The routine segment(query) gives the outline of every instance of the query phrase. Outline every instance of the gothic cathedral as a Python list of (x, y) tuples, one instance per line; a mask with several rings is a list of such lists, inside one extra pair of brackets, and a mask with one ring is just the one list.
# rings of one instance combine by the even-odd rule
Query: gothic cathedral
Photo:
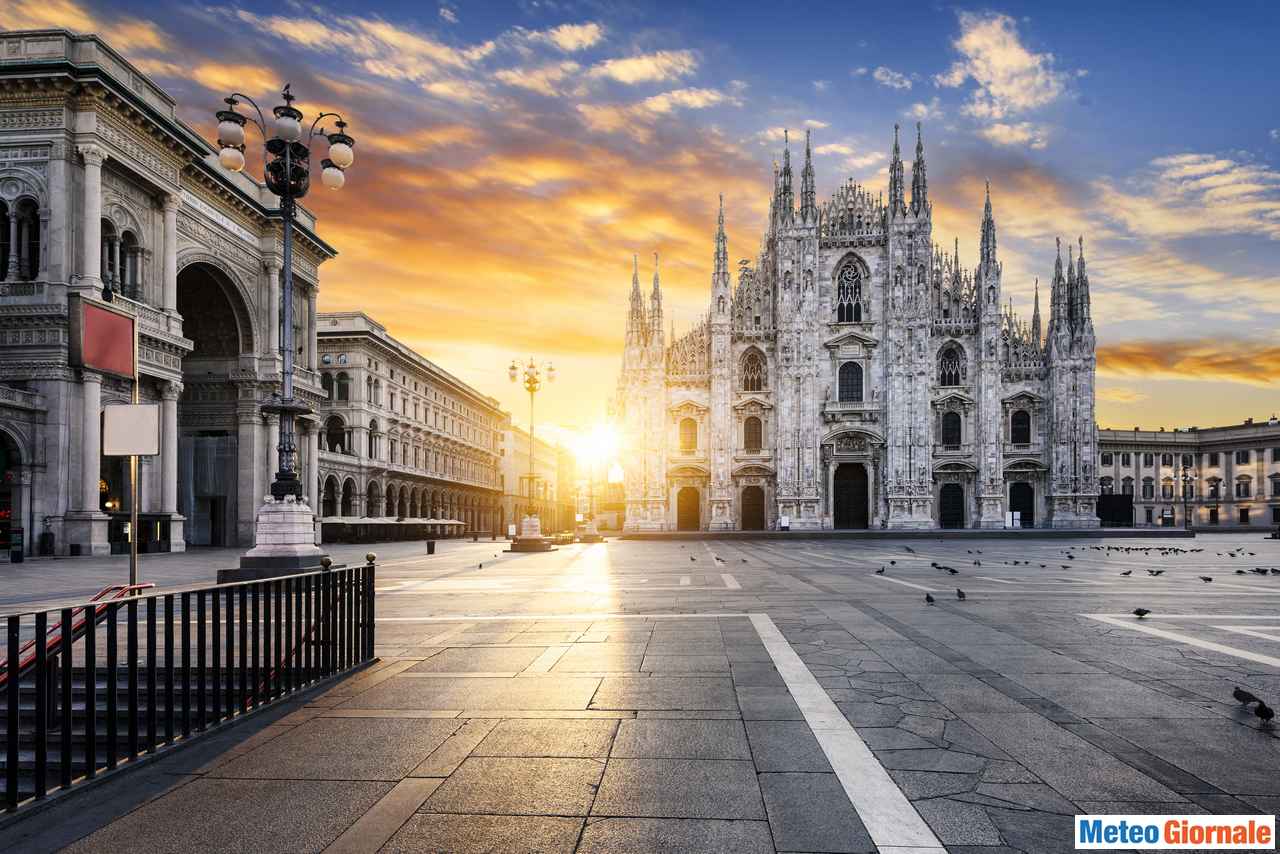
[(624, 472), (627, 531), (904, 528), (1097, 527), (1096, 429), (1094, 415), (1095, 343), (1082, 238), (1077, 254), (1069, 244), (1066, 273), (1059, 248), (1053, 278), (1048, 326), (1042, 334), (1038, 287), (1030, 326), (1001, 301), (1001, 269), (988, 187), (977, 264), (971, 271), (934, 243), (923, 146), (918, 132), (909, 201), (895, 126), (887, 201), (849, 180), (821, 207), (815, 201), (815, 177), (807, 138), (797, 207), (788, 145), (776, 173), (767, 230), (755, 265), (741, 261), (735, 286), (731, 279), (721, 199), (708, 314), (692, 330), (669, 343), (664, 337), (662, 297), (656, 265), (647, 305), (635, 270), (615, 410), (629, 450)]

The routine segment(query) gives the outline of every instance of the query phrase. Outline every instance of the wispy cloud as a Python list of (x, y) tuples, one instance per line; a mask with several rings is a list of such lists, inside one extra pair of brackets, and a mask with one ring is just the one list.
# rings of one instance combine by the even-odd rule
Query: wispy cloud
[(1047, 128), (1028, 121), (1014, 123), (994, 122), (979, 129), (979, 134), (992, 143), (1003, 146), (1027, 146), (1033, 149), (1042, 149), (1047, 146), (1049, 137)]
[(1278, 383), (1272, 371), (1261, 370), (1261, 366), (1280, 364), (1280, 345), (1258, 341), (1236, 340), (1228, 347), (1223, 347), (1221, 341), (1204, 339), (1200, 340), (1181, 340), (1137, 341), (1099, 345), (1097, 353), (1100, 373), (1112, 376), (1138, 376), (1154, 379), (1207, 379), (1275, 388)]
[(909, 76), (884, 66), (878, 66), (872, 74), (873, 79), (880, 85), (894, 89), (907, 90), (912, 88), (912, 81)]
[(589, 74), (594, 77), (610, 79), (625, 84), (634, 84), (672, 81), (693, 73), (697, 67), (697, 59), (691, 50), (664, 50), (652, 53), (629, 57), (608, 59), (590, 69)]
[(907, 117), (920, 121), (933, 121), (941, 119), (945, 114), (939, 99), (936, 95), (927, 102), (914, 102), (909, 109), (904, 112)]
[(646, 140), (652, 137), (651, 123), (656, 119), (679, 110), (701, 110), (721, 105), (741, 106), (741, 100), (731, 94), (713, 88), (683, 88), (658, 94), (631, 104), (580, 104), (577, 109), (591, 129), (608, 133), (623, 131), (640, 140)]

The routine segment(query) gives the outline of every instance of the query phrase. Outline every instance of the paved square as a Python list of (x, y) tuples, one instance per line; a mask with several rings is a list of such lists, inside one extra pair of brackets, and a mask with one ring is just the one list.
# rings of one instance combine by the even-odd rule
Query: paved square
[[(1254, 566), (1280, 565), (1280, 543), (1230, 534), (1175, 540), (1027, 537), (1011, 539), (624, 541), (564, 547), (550, 555), (495, 555), (492, 544), (452, 543), (430, 558), (404, 543), (388, 546), (378, 575), (378, 662), (363, 674), (287, 704), (271, 719), (243, 725), (57, 804), (38, 817), (0, 829), (3, 850), (269, 850), (458, 851), (938, 852), (1051, 854), (1073, 850), (1070, 816), (1078, 812), (1258, 813), (1280, 809), (1280, 737), (1230, 696), (1235, 685), (1280, 703), (1280, 577), (1247, 572)], [(272, 826), (251, 836), (245, 822)]]

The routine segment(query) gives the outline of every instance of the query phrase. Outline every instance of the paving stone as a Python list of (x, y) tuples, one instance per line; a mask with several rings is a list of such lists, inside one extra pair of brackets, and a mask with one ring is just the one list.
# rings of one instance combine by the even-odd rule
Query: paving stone
[(759, 776), (775, 844), (779, 850), (792, 851), (854, 852), (876, 852), (876, 848), (848, 798), (838, 778), (832, 773), (766, 773)]
[(592, 815), (639, 817), (758, 819), (765, 817), (755, 770), (749, 761), (670, 759), (619, 759), (610, 759), (592, 810)]
[(987, 807), (984, 812), (997, 829), (1005, 844), (1020, 850), (1037, 854), (1071, 854), (1075, 851), (1073, 817), (1040, 812), (1018, 812)]
[(1073, 814), (1077, 812), (1075, 805), (1044, 784), (1024, 784), (982, 783), (975, 789), (978, 793), (1044, 812), (1067, 814)]
[(876, 752), (876, 756), (884, 767), (890, 769), (952, 772), (961, 773), (978, 773), (985, 767), (986, 760), (977, 756), (940, 749), (907, 749), (905, 750), (882, 750)]
[(600, 683), (598, 678), (558, 676), (542, 676), (535, 678), (442, 677), (438, 678), (394, 677), (359, 694), (342, 704), (346, 708), (390, 709), (523, 709), (528, 710), (585, 709)]
[(449, 852), (453, 854), (490, 854), (497, 851), (506, 854), (570, 854), (574, 851), (584, 819), (557, 817), (480, 815), (455, 815), (418, 813), (411, 817), (380, 851), (384, 854), (419, 854), (423, 852)]
[(752, 756), (742, 722), (737, 720), (680, 720), (640, 719), (621, 722), (611, 755), (614, 758), (673, 758), (750, 760)]
[(601, 673), (613, 671), (639, 671), (645, 644), (619, 643), (608, 642), (595, 644), (574, 643), (552, 666), (552, 673), (581, 672)]
[(661, 673), (727, 673), (729, 669), (728, 658), (722, 654), (689, 654), (671, 655), (646, 652), (641, 665), (641, 671)]
[(603, 719), (510, 719), (501, 721), (472, 752), (474, 756), (542, 757), (607, 757), (619, 721)]
[(737, 663), (731, 665), (731, 675), (736, 687), (785, 687), (786, 683), (772, 663)]
[[(965, 674), (921, 674), (916, 676), (916, 680), (921, 687), (932, 695), (951, 712), (1017, 713), (1025, 711), (1023, 706), (975, 677)], [(916, 714), (925, 714), (912, 705), (908, 710)]]
[(231, 852), (252, 851), (295, 852), (320, 852), (394, 786), (389, 782), (211, 779), (197, 779), (143, 806), (64, 849), (73, 854), (147, 854), (184, 851)]
[(773, 854), (774, 850), (769, 827), (766, 821), (685, 819), (625, 818), (592, 818), (588, 819), (577, 853), (582, 854), (685, 854)]
[(903, 719), (904, 714), (899, 707), (882, 705), (874, 702), (837, 702), (836, 705), (853, 726), (858, 727), (866, 726), (875, 727), (893, 726)]
[(1015, 762), (1009, 761), (990, 761), (981, 774), (981, 778), (984, 782), (1003, 783), (1041, 783), (1041, 779)]
[(897, 724), (898, 728), (908, 731), (927, 739), (936, 740), (941, 739), (945, 730), (945, 720), (907, 714)]
[(915, 734), (897, 727), (858, 727), (857, 734), (872, 750), (885, 749), (931, 748), (937, 745)]
[(741, 710), (744, 720), (803, 720), (803, 715), (786, 688), (748, 686), (739, 688), (736, 692), (737, 702)]
[(981, 806), (947, 798), (917, 800), (913, 804), (944, 845), (998, 845), (1003, 842), (1000, 833), (988, 817), (985, 809)]
[(746, 729), (757, 772), (831, 772), (831, 766), (807, 722), (801, 721), (757, 721), (746, 721)]
[(993, 759), (1008, 760), (1009, 756), (967, 724), (960, 720), (945, 721), (943, 739), (949, 743), (949, 748), (988, 757)]
[(591, 759), (570, 759), (473, 757), (467, 759), (424, 803), (422, 812), (480, 814), (586, 816), (604, 769), (603, 761)]
[(729, 677), (701, 676), (676, 676), (654, 675), (643, 677), (604, 677), (590, 704), (591, 709), (708, 710), (736, 710), (737, 703)]
[(1268, 795), (1280, 794), (1280, 775), (1275, 772), (1280, 766), (1280, 740), (1227, 720), (1172, 720), (1153, 722), (1148, 720), (1114, 719), (1098, 721), (1099, 725), (1146, 749), (1161, 759), (1228, 792)]
[(487, 647), (449, 648), (411, 668), (407, 672), (520, 672), (546, 651), (546, 646), (511, 646), (507, 647)]
[(451, 719), (339, 718), (314, 718), (210, 772), (210, 776), (267, 779), (296, 779), (401, 780), (461, 726), (461, 721)]
[(887, 769), (889, 774), (908, 798), (912, 800), (957, 794), (971, 791), (978, 785), (978, 774)]

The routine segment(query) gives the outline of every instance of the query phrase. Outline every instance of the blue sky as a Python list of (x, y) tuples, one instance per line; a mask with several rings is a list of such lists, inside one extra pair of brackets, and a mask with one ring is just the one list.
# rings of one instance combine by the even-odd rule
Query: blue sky
[(206, 133), (222, 93), (238, 87), (272, 102), (272, 90), (288, 79), (306, 108), (334, 108), (350, 114), (359, 156), (342, 193), (311, 196), (323, 233), (343, 253), (323, 273), (322, 308), (365, 308), (404, 340), (522, 412), (501, 371), (512, 356), (533, 352), (558, 357), (564, 382), (548, 399), (549, 411), (567, 426), (597, 418), (615, 380), (633, 252), (660, 251), (668, 313), (680, 329), (695, 322), (706, 304), (717, 193), (726, 194), (731, 255), (753, 257), (767, 208), (771, 166), (787, 127), (797, 148), (806, 128), (813, 132), (820, 196), (849, 175), (881, 191), (895, 121), (912, 144), (916, 120), (923, 121), (937, 241), (973, 259), (984, 180), (990, 178), (1007, 296), (1027, 316), (1034, 281), (1052, 274), (1055, 236), (1086, 239), (1100, 348), (1099, 418), (1103, 426), (1167, 426), (1234, 422), (1275, 412), (1280, 238), (1280, 116), (1275, 95), (1280, 18), (1274, 4), (1006, 3), (984, 6), (929, 4), (664, 4), (640, 2), (167, 4), (73, 0), (14, 0), (0, 10), (0, 25), (94, 29), (179, 99), (182, 116)]

